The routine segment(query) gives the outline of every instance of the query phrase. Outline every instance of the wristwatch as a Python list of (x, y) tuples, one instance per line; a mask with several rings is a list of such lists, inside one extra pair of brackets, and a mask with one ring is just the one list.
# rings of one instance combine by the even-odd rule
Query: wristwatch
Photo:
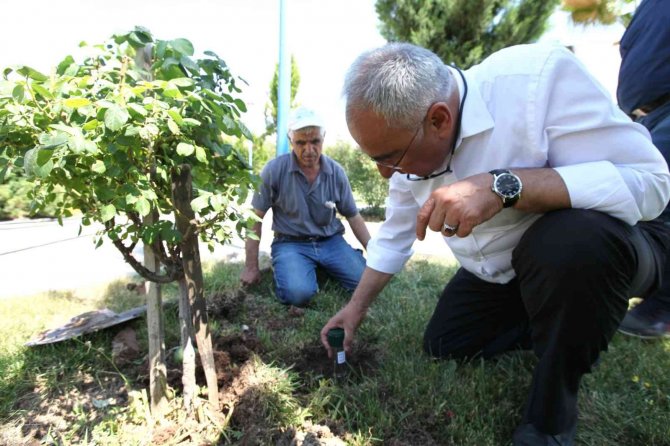
[(523, 186), (519, 177), (508, 170), (504, 169), (496, 169), (488, 172), (493, 175), (493, 180), (491, 189), (495, 193), (502, 199), (504, 209), (512, 206), (519, 200)]

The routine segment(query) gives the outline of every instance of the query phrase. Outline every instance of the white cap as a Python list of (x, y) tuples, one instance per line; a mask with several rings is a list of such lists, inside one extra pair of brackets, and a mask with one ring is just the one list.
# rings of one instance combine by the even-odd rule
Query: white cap
[(292, 110), (289, 115), (288, 122), (288, 132), (295, 131), (307, 127), (319, 127), (323, 130), (325, 130), (324, 120), (313, 111), (304, 107), (299, 107), (299, 108)]

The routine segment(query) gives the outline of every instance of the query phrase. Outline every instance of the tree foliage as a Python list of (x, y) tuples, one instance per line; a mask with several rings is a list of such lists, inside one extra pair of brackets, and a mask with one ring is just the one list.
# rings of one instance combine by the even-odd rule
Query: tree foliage
[(545, 30), (548, 17), (553, 13), (559, 0), (376, 0), (376, 10), (381, 22), (381, 33), (388, 41), (405, 41), (430, 49), (443, 59), (446, 63), (454, 63), (463, 68), (467, 68), (479, 62), (492, 53), (507, 46), (532, 42), (539, 38)]
[(341, 164), (347, 174), (351, 187), (356, 197), (372, 208), (379, 209), (383, 208), (388, 192), (388, 181), (380, 175), (377, 169), (376, 164), (359, 149), (346, 142), (338, 141), (334, 145), (327, 148), (326, 153), (332, 158)]
[[(270, 86), (270, 99), (268, 103), (266, 103), (265, 110), (266, 131), (260, 138), (262, 139), (275, 133), (277, 128), (278, 99), (279, 79), (279, 64), (276, 64), (274, 74)], [(290, 80), (290, 92), (289, 107), (293, 109), (296, 105), (295, 100), (300, 83), (300, 75), (298, 67), (293, 54), (291, 57)]]
[[(98, 245), (103, 242), (103, 235), (109, 237), (139, 273), (155, 281), (166, 282), (182, 277), (179, 244), (183, 236), (176, 229), (171, 217), (175, 211), (171, 196), (171, 174), (183, 164), (192, 165), (194, 194), (191, 205), (196, 214), (194, 225), (197, 233), (211, 244), (227, 242), (235, 231), (242, 231), (250, 216), (241, 206), (255, 180), (242, 156), (222, 139), (224, 134), (251, 138), (250, 133), (239, 119), (246, 105), (234, 96), (240, 92), (236, 80), (220, 57), (207, 50), (202, 58), (195, 58), (193, 45), (186, 39), (156, 40), (147, 29), (138, 27), (132, 32), (116, 36), (105, 44), (85, 46), (89, 53), (80, 63), (69, 55), (48, 75), (26, 66), (5, 69), (0, 84), (0, 183), (10, 169), (21, 167), (34, 178), (33, 199), (38, 210), (53, 206), (58, 219), (71, 215), (71, 209), (81, 210), (83, 225), (99, 222), (106, 228), (98, 237)], [(132, 248), (140, 241), (153, 245), (166, 270), (162, 276), (148, 274), (132, 256)], [(149, 53), (150, 66), (134, 63), (138, 52)], [(152, 224), (144, 224), (144, 217), (151, 213), (162, 216)]]
[(574, 23), (585, 25), (592, 25), (599, 24), (608, 25), (619, 22), (627, 27), (633, 15), (633, 9), (630, 5), (638, 0), (563, 0), (562, 5), (564, 10), (570, 12), (571, 18)]

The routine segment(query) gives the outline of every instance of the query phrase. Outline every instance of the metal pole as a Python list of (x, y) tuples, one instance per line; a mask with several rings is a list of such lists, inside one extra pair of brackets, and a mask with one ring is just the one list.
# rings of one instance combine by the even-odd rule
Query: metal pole
[(277, 156), (288, 153), (287, 124), (287, 119), (290, 103), (290, 60), (288, 60), (288, 53), (286, 49), (286, 30), (285, 21), (287, 0), (280, 0), (279, 46), (278, 93), (277, 120), (277, 137), (276, 152)]

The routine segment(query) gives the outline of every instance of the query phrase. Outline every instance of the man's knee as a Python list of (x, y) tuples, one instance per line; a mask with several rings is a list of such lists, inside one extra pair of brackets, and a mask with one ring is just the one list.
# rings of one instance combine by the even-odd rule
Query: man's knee
[(470, 359), (478, 355), (479, 352), (475, 351), (471, 348), (467, 348), (450, 339), (452, 337), (435, 335), (428, 330), (425, 331), (423, 342), (423, 348), (424, 352), (434, 358), (441, 359), (450, 359), (461, 360)]
[(313, 297), (318, 291), (316, 284), (313, 286), (306, 284), (292, 284), (288, 287), (276, 287), (276, 294), (280, 302), (287, 305), (292, 305), (300, 307), (307, 305)]
[(634, 255), (627, 241), (629, 230), (624, 223), (597, 211), (574, 209), (549, 212), (533, 224), (523, 236), (513, 253), (512, 264), (518, 275), (529, 274), (534, 275), (539, 273), (562, 276), (573, 279), (606, 272), (616, 262), (630, 263)]

